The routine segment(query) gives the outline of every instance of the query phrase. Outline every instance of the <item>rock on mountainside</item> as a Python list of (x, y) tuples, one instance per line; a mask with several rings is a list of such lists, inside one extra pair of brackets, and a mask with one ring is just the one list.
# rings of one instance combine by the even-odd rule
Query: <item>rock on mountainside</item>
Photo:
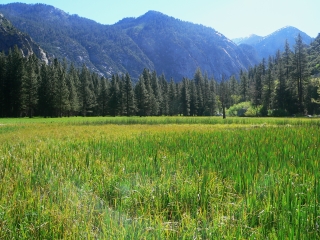
[(314, 40), (305, 33), (294, 27), (288, 26), (276, 31), (265, 37), (261, 37), (256, 35), (252, 35), (247, 38), (241, 38), (232, 40), (238, 44), (246, 44), (254, 47), (257, 52), (258, 56), (260, 60), (263, 58), (267, 59), (270, 55), (273, 56), (278, 50), (283, 51), (284, 49), (286, 39), (292, 49), (295, 44), (296, 37), (300, 34), (303, 40), (304, 44), (308, 45)]
[(113, 25), (103, 25), (76, 15), (70, 15), (54, 7), (42, 4), (31, 5), (18, 3), (0, 5), (0, 11), (18, 28), (27, 33), (51, 55), (60, 59), (65, 58), (76, 63), (79, 68), (84, 63), (91, 69), (101, 74), (108, 76), (113, 73), (123, 73), (128, 72), (133, 78), (137, 78), (144, 68), (156, 70), (158, 74), (164, 73), (167, 78), (173, 77), (175, 81), (179, 81), (184, 77), (192, 78), (198, 66), (210, 76), (214, 76), (218, 81), (223, 76), (227, 77), (239, 73), (240, 69), (245, 69), (257, 63), (254, 51), (251, 47), (240, 47), (215, 30), (204, 26), (182, 21), (155, 11), (151, 11), (138, 18), (126, 18)]
[(22, 52), (24, 56), (28, 56), (34, 53), (38, 58), (47, 63), (48, 63), (48, 59), (46, 54), (41, 47), (34, 42), (27, 34), (23, 33), (18, 30), (1, 14), (0, 15), (0, 50), (6, 52), (4, 53), (9, 53), (9, 49), (13, 49), (16, 44)]

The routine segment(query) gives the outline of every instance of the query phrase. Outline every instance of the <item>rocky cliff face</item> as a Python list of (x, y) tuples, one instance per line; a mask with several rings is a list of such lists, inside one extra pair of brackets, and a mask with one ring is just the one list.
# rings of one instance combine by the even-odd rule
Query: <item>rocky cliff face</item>
[(4, 53), (9, 53), (9, 49), (13, 49), (16, 44), (22, 52), (24, 56), (28, 56), (32, 54), (35, 54), (38, 58), (47, 63), (48, 63), (48, 59), (46, 54), (41, 47), (34, 42), (31, 38), (31, 37), (26, 34), (21, 32), (14, 27), (9, 20), (6, 19), (3, 15), (4, 14), (0, 14), (0, 50), (6, 52)]
[(27, 33), (47, 51), (52, 56), (60, 59), (65, 58), (76, 63), (79, 68), (83, 63), (93, 70), (103, 75), (108, 76), (113, 73), (123, 73), (128, 72), (133, 78), (137, 78), (144, 68), (156, 70), (158, 74), (164, 73), (167, 78), (173, 77), (175, 81), (179, 81), (184, 77), (192, 78), (197, 68), (200, 67), (202, 71), (207, 73), (209, 77), (214, 76), (218, 81), (223, 76), (227, 78), (234, 74), (238, 74), (241, 69), (246, 69), (258, 62), (254, 52), (251, 47), (240, 47), (215, 30), (204, 26), (178, 20), (158, 12), (151, 11), (140, 17), (123, 19), (114, 25), (102, 25), (90, 20), (74, 15), (70, 15), (54, 7), (41, 4), (30, 5), (14, 3), (16, 4), (0, 5), (0, 11), (18, 28)]

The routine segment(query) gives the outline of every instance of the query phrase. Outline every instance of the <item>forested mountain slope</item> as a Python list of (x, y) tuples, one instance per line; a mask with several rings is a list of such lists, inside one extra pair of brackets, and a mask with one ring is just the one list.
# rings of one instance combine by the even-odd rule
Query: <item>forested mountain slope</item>
[(84, 64), (94, 71), (108, 76), (112, 73), (123, 72), (129, 71), (133, 75), (138, 75), (143, 68), (154, 68), (152, 63), (128, 36), (112, 26), (102, 25), (91, 20), (80, 17), (76, 15), (70, 15), (52, 6), (41, 4), (30, 5), (19, 3), (4, 5), (0, 5), (0, 11), (18, 28), (26, 32), (48, 52), (52, 57), (56, 57), (61, 60), (64, 58), (75, 63), (79, 68)]
[(252, 66), (258, 62), (252, 49), (239, 47), (214, 29), (182, 21), (157, 12), (151, 11), (138, 18), (127, 18), (113, 25), (103, 25), (76, 15), (70, 15), (52, 6), (41, 4), (30, 5), (18, 3), (0, 5), (0, 11), (19, 29), (27, 33), (51, 55), (60, 59), (65, 58), (79, 67), (85, 64), (92, 70), (109, 77), (115, 73), (123, 73), (127, 72), (136, 80), (144, 68), (155, 70), (160, 74), (164, 73), (168, 79), (173, 77), (175, 81), (180, 81), (184, 77), (192, 77), (195, 71), (199, 67), (209, 75), (213, 76), (219, 80), (222, 76), (229, 77), (234, 74), (238, 74), (240, 69), (246, 70), (249, 66)]
[(192, 77), (198, 66), (205, 72), (217, 79), (221, 79), (223, 74), (228, 77), (239, 72), (242, 69), (246, 69), (257, 62), (251, 52), (236, 46), (235, 44), (220, 33), (211, 28), (178, 20), (155, 11), (150, 11), (138, 18), (127, 18), (115, 24), (125, 31), (127, 35), (131, 37), (155, 65), (157, 72), (164, 73), (169, 77), (173, 76), (179, 79), (186, 77)]

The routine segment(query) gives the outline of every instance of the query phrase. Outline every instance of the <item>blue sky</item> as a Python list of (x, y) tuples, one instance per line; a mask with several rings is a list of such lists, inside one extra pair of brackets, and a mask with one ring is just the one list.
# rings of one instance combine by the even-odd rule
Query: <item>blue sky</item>
[[(103, 24), (112, 24), (120, 20), (125, 17), (138, 17), (150, 10), (155, 10), (165, 14), (182, 20), (205, 25), (211, 27), (220, 32), (230, 39), (234, 38), (247, 36), (254, 33), (261, 36), (265, 36), (285, 26), (293, 26), (298, 28), (312, 37), (316, 37), (320, 31), (320, 0), (156, 0), (72, 0), (21, 0), (20, 2), (29, 3), (43, 3), (57, 7), (70, 14), (74, 14), (94, 20)], [(18, 0), (0, 0), (0, 4), (4, 4), (12, 2), (19, 2)]]

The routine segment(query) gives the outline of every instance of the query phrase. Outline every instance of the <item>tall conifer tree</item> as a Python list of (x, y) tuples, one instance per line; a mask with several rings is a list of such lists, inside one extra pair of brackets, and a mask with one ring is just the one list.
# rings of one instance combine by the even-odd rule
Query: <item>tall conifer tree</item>
[(26, 75), (23, 82), (22, 86), (23, 90), (23, 96), (24, 94), (23, 100), (24, 100), (22, 105), (26, 112), (29, 117), (32, 118), (38, 102), (38, 83), (39, 69), (39, 65), (37, 57), (33, 54), (28, 57), (26, 64)]
[(106, 116), (108, 112), (109, 93), (108, 83), (106, 78), (102, 77), (101, 80), (101, 85), (99, 94), (98, 98), (98, 102), (100, 110), (100, 115), (102, 116)]
[(118, 75), (112, 75), (110, 87), (110, 91), (109, 108), (110, 114), (111, 116), (115, 116), (119, 115), (120, 111), (120, 90), (119, 84), (120, 80)]
[(141, 75), (135, 87), (135, 93), (137, 104), (137, 111), (139, 116), (148, 116), (149, 110), (149, 94), (147, 90), (144, 81), (145, 83), (143, 76)]
[(190, 116), (190, 86), (189, 88), (190, 81), (188, 79), (184, 78), (183, 78), (182, 82), (181, 93), (181, 98), (182, 112), (183, 116)]
[(0, 52), (0, 117), (5, 117), (5, 88), (6, 80), (5, 82), (6, 76), (6, 57), (4, 53), (2, 52)]
[(306, 50), (304, 45), (302, 39), (301, 35), (299, 34), (296, 40), (296, 42), (294, 48), (295, 49), (294, 56), (294, 72), (293, 74), (296, 81), (298, 96), (298, 105), (299, 113), (304, 113), (305, 108), (304, 103), (304, 96), (306, 91), (306, 87), (308, 83), (308, 76), (307, 61)]
[(94, 95), (91, 86), (92, 85), (90, 81), (90, 74), (86, 66), (84, 65), (83, 64), (81, 71), (79, 79), (80, 82), (79, 87), (79, 95), (80, 109), (82, 113), (82, 116), (87, 116), (88, 111), (94, 106)]
[(135, 114), (136, 108), (135, 103), (135, 99), (134, 92), (130, 75), (128, 74), (130, 73), (126, 73), (124, 81), (124, 85), (123, 90), (124, 90), (123, 95), (123, 97), (125, 108), (124, 114), (127, 116), (131, 116)]
[(7, 117), (20, 117), (22, 108), (23, 99), (22, 84), (24, 80), (25, 75), (24, 68), (24, 60), (21, 52), (15, 44), (14, 50), (12, 52), (10, 49), (7, 59), (6, 69), (5, 94), (5, 111)]
[(67, 114), (68, 116), (72, 116), (76, 114), (79, 110), (79, 104), (78, 89), (77, 87), (79, 83), (79, 78), (77, 70), (75, 68), (73, 63), (71, 63), (67, 76), (66, 80), (66, 84), (68, 89), (68, 102), (69, 104), (66, 110), (67, 110)]

